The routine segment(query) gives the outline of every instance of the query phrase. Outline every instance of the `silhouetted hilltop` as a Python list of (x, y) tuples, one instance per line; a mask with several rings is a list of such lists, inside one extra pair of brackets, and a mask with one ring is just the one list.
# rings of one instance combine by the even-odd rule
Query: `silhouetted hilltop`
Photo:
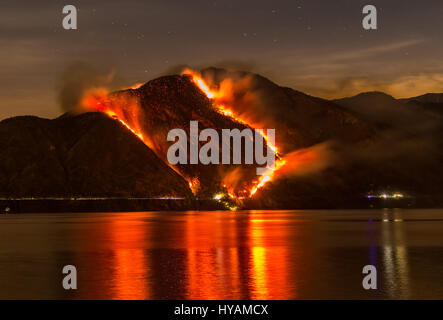
[(443, 103), (443, 93), (428, 93), (426, 94), (415, 97), (402, 99), (399, 100), (408, 101), (416, 101), (424, 103)]
[(134, 135), (117, 121), (99, 113), (88, 113), (74, 116), (65, 116), (52, 120), (28, 116), (7, 119), (0, 122), (0, 197), (7, 197), (132, 197), (163, 197), (167, 196), (190, 197), (191, 193), (186, 182), (162, 161)]

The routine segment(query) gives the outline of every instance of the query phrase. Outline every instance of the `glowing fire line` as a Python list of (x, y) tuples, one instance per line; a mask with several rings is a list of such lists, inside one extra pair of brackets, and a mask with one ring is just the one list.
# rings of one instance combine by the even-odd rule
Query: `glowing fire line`
[(105, 111), (105, 113), (112, 118), (117, 120), (120, 122), (135, 135), (138, 137), (147, 145), (147, 144), (144, 140), (142, 133), (136, 131), (132, 128), (124, 121), (117, 116), (118, 115), (113, 112), (114, 111), (109, 110)]
[[(266, 168), (268, 169), (266, 173), (261, 175), (249, 191), (249, 197), (251, 197), (256, 193), (258, 189), (262, 188), (266, 183), (270, 181), (274, 178), (275, 172), (282, 168), (286, 163), (286, 162), (279, 154), (276, 146), (269, 143), (269, 140), (266, 134), (260, 129), (260, 133), (268, 145), (274, 153), (279, 159), (277, 159), (273, 168)], [(223, 92), (219, 91), (211, 91), (209, 87), (201, 77), (201, 76), (192, 70), (187, 69), (183, 71), (183, 74), (190, 75), (193, 81), (207, 97), (217, 103), (217, 99), (223, 97)], [(240, 123), (247, 125), (251, 127), (246, 120), (241, 118), (223, 104), (217, 104), (215, 107), (217, 112), (225, 116), (227, 116)]]

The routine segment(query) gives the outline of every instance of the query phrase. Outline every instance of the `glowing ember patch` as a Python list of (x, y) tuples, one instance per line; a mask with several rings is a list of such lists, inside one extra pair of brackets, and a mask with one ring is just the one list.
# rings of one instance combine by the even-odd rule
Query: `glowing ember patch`
[(144, 83), (140, 82), (138, 83), (136, 83), (131, 86), (130, 89), (137, 89), (144, 85)]
[(216, 194), (214, 197), (215, 200), (219, 200), (223, 198), (223, 194)]

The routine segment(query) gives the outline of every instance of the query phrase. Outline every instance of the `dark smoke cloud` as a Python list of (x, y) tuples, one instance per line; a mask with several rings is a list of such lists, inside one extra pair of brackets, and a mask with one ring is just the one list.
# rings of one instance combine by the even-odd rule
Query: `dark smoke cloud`
[(193, 68), (190, 65), (186, 64), (177, 64), (175, 65), (170, 67), (160, 74), (160, 76), (172, 75), (181, 74), (182, 71), (189, 68)]
[(256, 62), (252, 60), (242, 60), (229, 59), (217, 61), (213, 63), (208, 63), (195, 65), (195, 64), (191, 65), (185, 63), (173, 65), (160, 74), (161, 76), (165, 75), (169, 75), (180, 74), (183, 70), (188, 69), (197, 70), (201, 70), (213, 67), (218, 68), (224, 69), (230, 71), (235, 71), (240, 70), (246, 72), (252, 72), (259, 73), (260, 71)]
[(71, 111), (78, 107), (83, 95), (88, 89), (105, 87), (111, 90), (116, 89), (122, 84), (123, 80), (116, 76), (116, 72), (114, 68), (106, 66), (95, 65), (85, 62), (78, 61), (72, 63), (66, 67), (59, 77), (57, 88), (58, 92), (57, 96), (60, 107), (64, 112)]

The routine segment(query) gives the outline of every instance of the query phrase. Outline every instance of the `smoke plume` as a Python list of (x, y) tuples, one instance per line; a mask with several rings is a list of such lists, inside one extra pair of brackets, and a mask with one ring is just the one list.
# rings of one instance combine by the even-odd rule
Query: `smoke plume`
[(65, 70), (60, 74), (57, 87), (58, 91), (57, 97), (61, 108), (64, 112), (81, 111), (81, 101), (87, 91), (89, 90), (101, 88), (101, 89), (117, 87), (119, 81), (116, 80), (116, 73), (114, 68), (97, 66), (84, 62), (74, 62), (65, 68)]

